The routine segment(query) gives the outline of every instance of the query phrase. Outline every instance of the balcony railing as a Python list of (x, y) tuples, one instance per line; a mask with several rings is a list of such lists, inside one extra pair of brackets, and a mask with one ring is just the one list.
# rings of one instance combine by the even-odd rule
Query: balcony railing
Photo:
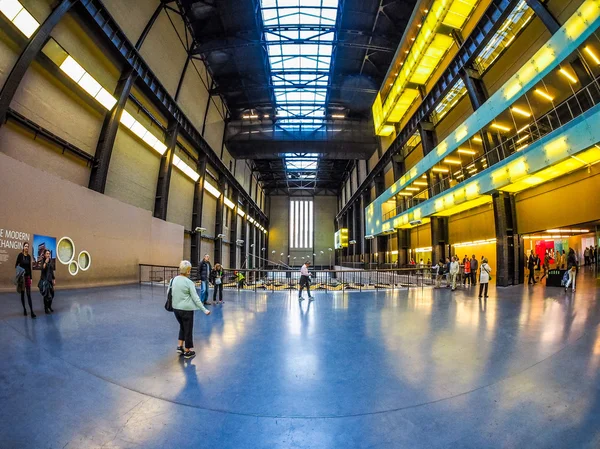
[[(596, 105), (600, 103), (600, 77), (597, 77), (589, 84), (539, 118), (535, 119), (524, 129), (507, 138), (500, 137), (500, 143), (489, 151), (476, 158), (472, 162), (465, 166), (458, 167), (436, 183), (415, 195), (406, 199), (400, 204), (383, 215), (383, 222), (402, 213), (445, 191), (500, 162), (516, 152), (525, 148), (550, 133), (560, 128)], [(528, 135), (529, 139), (521, 139)]]

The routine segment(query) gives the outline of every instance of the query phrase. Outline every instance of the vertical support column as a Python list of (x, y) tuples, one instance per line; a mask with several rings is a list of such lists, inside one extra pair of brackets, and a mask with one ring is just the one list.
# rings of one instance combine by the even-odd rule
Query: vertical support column
[(173, 163), (173, 159), (177, 142), (179, 127), (176, 121), (171, 121), (169, 124), (166, 135), (166, 141), (167, 149), (161, 158), (156, 193), (155, 197), (154, 216), (163, 220), (167, 219), (168, 202), (171, 176)]
[[(384, 235), (379, 235), (376, 239), (377, 258), (376, 259), (377, 267), (381, 267), (385, 263), (386, 257), (386, 253), (388, 250), (388, 236)], [(385, 191), (385, 183), (383, 173), (378, 173), (375, 177), (374, 181), (375, 187), (375, 196), (378, 197)], [(381, 214), (381, 211), (376, 211), (376, 215)]]
[(398, 247), (398, 266), (401, 267), (407, 265), (409, 262), (409, 250), (411, 245), (410, 234), (410, 229), (398, 229), (397, 233)]
[(496, 192), (492, 195), (495, 221), (497, 257), (496, 268), (497, 266), (496, 285), (501, 286), (515, 285), (523, 282), (524, 278), (524, 259), (522, 242), (517, 230), (517, 221), (514, 197), (506, 192)]
[(359, 238), (357, 239), (357, 243), (359, 250), (360, 257), (364, 262), (368, 262), (367, 261), (365, 246), (365, 209), (366, 205), (365, 198), (365, 193), (361, 194), (358, 206), (359, 210), (358, 220), (359, 220), (358, 226), (359, 232)]
[(231, 212), (230, 233), (229, 237), (230, 247), (230, 263), (229, 261), (230, 268), (237, 268), (239, 267), (237, 259), (237, 246), (236, 242), (238, 238), (238, 234), (237, 230), (238, 224), (238, 215), (237, 211), (238, 207), (238, 192), (234, 190), (232, 197), (232, 201), (235, 205), (235, 210), (234, 208)]
[(247, 220), (249, 211), (245, 211), (248, 213), (242, 218), (241, 216), (241, 231), (239, 239), (245, 242), (241, 245), (240, 252), (240, 259), (239, 263), (241, 268), (247, 268), (247, 253), (246, 249), (249, 244), (247, 240), (247, 225), (248, 221)]
[(217, 263), (217, 262), (222, 264), (223, 260), (223, 237), (219, 237), (219, 235), (223, 235), (224, 231), (224, 210), (225, 188), (224, 175), (219, 178), (218, 188), (222, 193), (217, 200), (216, 205), (215, 233), (214, 250), (214, 262)]
[(437, 138), (434, 127), (433, 123), (427, 121), (423, 121), (419, 123), (418, 128), (421, 138), (424, 156), (430, 153), (437, 145)]
[(451, 254), (446, 254), (446, 247), (448, 243), (448, 221), (447, 217), (439, 217), (433, 216), (430, 223), (431, 229), (432, 253), (432, 262), (441, 260), (450, 255)]
[[(122, 72), (114, 93), (114, 97), (117, 98), (117, 102), (111, 111), (107, 111), (104, 120), (102, 128), (99, 136), (95, 154), (96, 160), (96, 164), (92, 167), (88, 187), (93, 190), (104, 194), (111, 157), (118, 130), (120, 119), (137, 76), (136, 72), (131, 68)], [(136, 50), (140, 49), (149, 33), (156, 20), (164, 8), (164, 3), (160, 2), (158, 6), (142, 32), (135, 46)]]
[(63, 0), (51, 13), (32, 36), (11, 70), (0, 92), (0, 126), (5, 123), (6, 115), (16, 92), (24, 76), (31, 64), (36, 58), (46, 43), (53, 29), (70, 9), (78, 0)]
[(201, 227), (202, 219), (203, 202), (204, 194), (204, 182), (206, 174), (206, 155), (200, 153), (197, 165), (197, 171), (200, 176), (195, 185), (192, 219), (192, 232), (191, 253), (192, 265), (198, 267), (202, 256), (200, 255), (201, 245), (201, 232), (196, 232), (196, 228)]

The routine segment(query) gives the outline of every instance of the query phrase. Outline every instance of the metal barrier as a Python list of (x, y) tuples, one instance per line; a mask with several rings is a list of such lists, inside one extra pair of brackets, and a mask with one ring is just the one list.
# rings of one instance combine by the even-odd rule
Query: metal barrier
[[(391, 290), (406, 288), (424, 287), (435, 283), (435, 279), (430, 268), (400, 268), (396, 269), (360, 270), (309, 270), (311, 274), (311, 291), (366, 291)], [(243, 269), (224, 269), (222, 283), (224, 290), (265, 291), (299, 291), (300, 270), (286, 270), (264, 269), (253, 270)], [(139, 264), (140, 284), (162, 285), (166, 286), (172, 277), (178, 276), (178, 267)], [(195, 270), (190, 277), (199, 286), (200, 282), (195, 275)]]

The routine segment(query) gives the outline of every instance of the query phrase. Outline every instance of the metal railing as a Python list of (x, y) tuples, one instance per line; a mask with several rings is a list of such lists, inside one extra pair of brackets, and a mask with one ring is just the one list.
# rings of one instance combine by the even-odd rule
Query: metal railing
[[(508, 138), (500, 138), (500, 143), (489, 151), (474, 159), (468, 165), (451, 169), (450, 173), (435, 184), (425, 189), (412, 197), (407, 199), (383, 215), (383, 222), (440, 194), (486, 169), (495, 165), (521, 149), (539, 140), (548, 134), (560, 128), (574, 119), (600, 103), (600, 87), (599, 82), (600, 78), (596, 78), (589, 84), (553, 108), (547, 113), (528, 124), (525, 130), (516, 133)], [(522, 139), (527, 135), (528, 139)]]
[[(317, 270), (311, 269), (311, 291), (364, 291), (391, 290), (403, 288), (419, 288), (434, 285), (435, 279), (429, 266), (421, 268), (407, 268), (364, 270), (353, 269), (335, 270)], [(243, 269), (224, 269), (222, 283), (224, 290), (263, 291), (286, 291), (295, 292), (299, 291), (300, 274), (299, 270), (284, 270), (262, 269), (253, 270)], [(167, 286), (170, 279), (178, 275), (178, 267), (139, 264), (139, 284)], [(200, 287), (200, 281), (193, 275), (189, 277)]]

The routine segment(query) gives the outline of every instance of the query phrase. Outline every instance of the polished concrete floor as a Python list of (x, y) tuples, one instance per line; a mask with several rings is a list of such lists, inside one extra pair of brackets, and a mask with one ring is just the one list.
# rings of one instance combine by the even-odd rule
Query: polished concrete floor
[(186, 362), (175, 354), (177, 322), (164, 308), (163, 288), (133, 286), (57, 292), (54, 315), (45, 316), (37, 293), (38, 319), (23, 318), (18, 295), (0, 295), (0, 448), (391, 448), (600, 448), (600, 309), (593, 272), (580, 275), (576, 294), (553, 288), (521, 286), (491, 290), (487, 302), (480, 302), (473, 290), (422, 289), (372, 293), (316, 293), (313, 304), (286, 293), (227, 292), (224, 306), (212, 306), (212, 316), (196, 315), (196, 358)]

